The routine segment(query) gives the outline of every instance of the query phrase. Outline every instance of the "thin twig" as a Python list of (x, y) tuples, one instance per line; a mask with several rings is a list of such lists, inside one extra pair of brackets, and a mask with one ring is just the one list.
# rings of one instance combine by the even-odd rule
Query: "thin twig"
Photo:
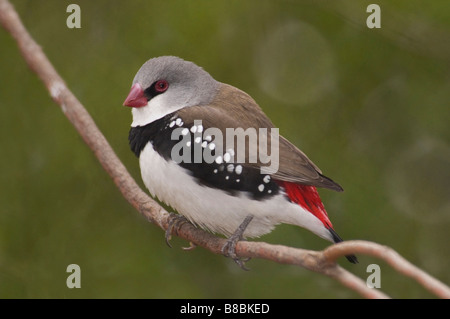
[(327, 260), (333, 261), (340, 257), (347, 255), (350, 253), (357, 254), (363, 254), (376, 257), (385, 261), (401, 274), (411, 277), (432, 293), (441, 298), (450, 298), (450, 292), (449, 287), (431, 276), (408, 261), (391, 248), (372, 242), (355, 240), (340, 243), (329, 247), (322, 252)]
[[(31, 70), (35, 72), (45, 85), (53, 100), (59, 105), (66, 116), (98, 159), (105, 170), (111, 177), (122, 194), (130, 204), (151, 222), (166, 230), (169, 224), (169, 213), (143, 191), (139, 187), (114, 152), (107, 141), (83, 106), (67, 87), (39, 46), (30, 36), (13, 7), (7, 0), (0, 0), (0, 22), (16, 41), (21, 53)], [(239, 257), (264, 258), (278, 263), (297, 265), (309, 270), (326, 275), (338, 281), (345, 286), (367, 298), (387, 298), (387, 295), (376, 289), (368, 288), (364, 281), (337, 265), (335, 261), (337, 257), (355, 253), (372, 255), (384, 259), (402, 274), (412, 277), (436, 295), (443, 298), (450, 298), (450, 288), (411, 264), (401, 257), (391, 249), (374, 243), (358, 241), (353, 241), (331, 246), (322, 252), (313, 251), (259, 242), (238, 242), (236, 252)], [(173, 230), (174, 234), (194, 244), (205, 248), (216, 254), (222, 254), (221, 249), (225, 243), (225, 239), (217, 237), (199, 229), (190, 224), (186, 223)]]

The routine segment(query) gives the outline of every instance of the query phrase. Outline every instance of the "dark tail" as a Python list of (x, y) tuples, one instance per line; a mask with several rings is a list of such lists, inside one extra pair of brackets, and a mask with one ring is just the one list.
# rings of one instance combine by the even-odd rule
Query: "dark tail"
[[(343, 239), (333, 230), (334, 229), (330, 227), (328, 228), (327, 228), (331, 234), (335, 243), (338, 243), (343, 241)], [(348, 261), (354, 264), (357, 264), (358, 262), (358, 260), (356, 256), (354, 255), (347, 255), (346, 257)]]

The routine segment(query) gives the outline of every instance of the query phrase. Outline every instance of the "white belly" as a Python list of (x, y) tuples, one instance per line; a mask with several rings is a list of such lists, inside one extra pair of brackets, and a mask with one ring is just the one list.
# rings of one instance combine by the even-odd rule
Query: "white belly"
[(211, 188), (197, 183), (188, 171), (171, 160), (167, 161), (158, 154), (149, 142), (140, 155), (140, 163), (142, 178), (151, 194), (172, 207), (195, 224), (208, 230), (230, 236), (249, 214), (255, 216), (243, 235), (247, 237), (258, 237), (271, 231), (275, 225), (282, 223), (294, 224), (308, 229), (320, 236), (329, 240), (329, 233), (317, 218), (299, 206), (291, 203), (281, 194), (273, 196), (266, 200), (258, 200), (250, 199), (245, 193), (235, 196), (229, 194), (219, 189)]

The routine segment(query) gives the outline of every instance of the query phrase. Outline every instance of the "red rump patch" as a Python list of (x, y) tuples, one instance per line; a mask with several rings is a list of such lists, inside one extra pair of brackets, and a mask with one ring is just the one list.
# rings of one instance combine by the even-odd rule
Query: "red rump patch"
[(307, 185), (301, 185), (289, 182), (281, 181), (276, 181), (280, 186), (284, 188), (287, 195), (291, 201), (299, 205), (311, 213), (319, 219), (324, 225), (328, 229), (333, 227), (318, 193), (316, 187)]

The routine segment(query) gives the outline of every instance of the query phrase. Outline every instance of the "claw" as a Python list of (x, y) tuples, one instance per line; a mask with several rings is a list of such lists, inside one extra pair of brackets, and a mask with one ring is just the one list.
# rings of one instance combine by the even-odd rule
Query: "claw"
[(172, 237), (172, 233), (175, 227), (175, 234), (179, 228), (185, 223), (189, 222), (184, 216), (173, 213), (170, 213), (169, 221), (168, 223), (168, 227), (165, 232), (165, 237), (166, 243), (171, 249), (172, 247), (173, 246), (169, 243)]
[(228, 239), (224, 245), (221, 250), (224, 255), (233, 259), (239, 267), (246, 271), (251, 270), (245, 266), (245, 262), (251, 259), (249, 258), (243, 259), (238, 257), (236, 254), (236, 246), (239, 241), (244, 240), (243, 234), (248, 225), (251, 221), (253, 219), (253, 215), (248, 215), (242, 223), (236, 230)]
[(195, 249), (197, 246), (195, 243), (191, 242), (189, 242), (189, 246), (187, 247), (182, 247), (183, 250), (188, 251)]

